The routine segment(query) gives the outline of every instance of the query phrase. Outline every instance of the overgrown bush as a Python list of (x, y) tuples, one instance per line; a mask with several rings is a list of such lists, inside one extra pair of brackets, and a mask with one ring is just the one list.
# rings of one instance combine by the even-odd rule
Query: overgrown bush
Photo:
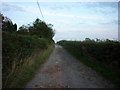
[[(19, 27), (19, 30), (17, 30), (17, 24), (13, 24), (11, 20), (8, 18), (5, 19), (3, 15), (0, 14), (2, 17), (2, 42), (3, 40), (2, 45), (2, 67), (3, 65), (2, 70), (3, 68), (2, 73), (3, 71), (2, 76), (3, 80), (2, 84), (5, 89), (7, 85), (8, 86), (10, 85), (8, 84), (15, 83), (17, 82), (14, 80), (12, 81), (14, 75), (17, 76), (16, 71), (18, 72), (23, 68), (22, 66), (26, 63), (31, 62), (26, 60), (33, 56), (36, 51), (42, 54), (38, 54), (41, 55), (42, 55), (43, 52), (49, 50), (48, 47), (50, 47), (54, 42), (52, 38), (53, 38), (54, 34), (55, 34), (53, 29), (52, 28), (53, 25), (51, 24), (47, 24), (39, 19), (36, 19), (31, 26), (30, 23), (28, 26), (22, 25), (24, 26)], [(45, 55), (41, 56), (40, 56), (42, 61), (44, 56), (45, 59)], [(35, 61), (33, 60), (31, 64), (33, 65)], [(46, 55), (48, 55), (47, 52)], [(30, 68), (29, 66), (28, 69)], [(42, 62), (41, 60), (40, 62)]]
[(2, 47), (3, 45), (2, 49), (2, 53), (3, 61), (2, 59), (3, 67), (3, 84), (4, 86), (4, 81), (7, 75), (16, 69), (25, 62), (25, 58), (26, 58), (30, 57), (32, 53), (36, 50), (40, 50), (42, 51), (43, 49), (47, 49), (48, 45), (48, 43), (46, 39), (42, 38), (33, 37), (26, 35), (22, 35), (12, 34), (8, 32), (3, 32), (2, 34), (3, 38), (2, 38), (3, 40)]
[(93, 57), (97, 60), (95, 61), (105, 62), (110, 64), (114, 64), (115, 65), (120, 66), (120, 59), (119, 57), (120, 53), (119, 49), (120, 51), (120, 43), (115, 41), (105, 41), (97, 42), (93, 41), (95, 42), (91, 41), (82, 41), (84, 42), (78, 41), (62, 41), (58, 42), (58, 43), (67, 49), (72, 51), (73, 52), (77, 52), (80, 56), (84, 56), (89, 57), (87, 56)]
[(80, 41), (60, 41), (57, 43), (61, 45), (75, 57), (85, 64), (98, 72), (105, 77), (110, 80), (114, 83), (119, 87), (120, 85), (120, 77), (119, 79), (120, 73), (120, 56), (119, 58), (120, 52), (120, 42), (107, 40), (105, 41), (100, 40), (96, 41), (92, 40), (88, 39), (90, 40)]

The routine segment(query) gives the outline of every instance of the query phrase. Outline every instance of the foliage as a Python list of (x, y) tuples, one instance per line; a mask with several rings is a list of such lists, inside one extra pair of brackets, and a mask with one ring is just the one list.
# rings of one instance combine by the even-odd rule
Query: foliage
[(54, 35), (55, 34), (53, 29), (52, 28), (53, 25), (52, 24), (48, 24), (48, 25), (44, 22), (39, 19), (36, 19), (33, 23), (33, 25), (23, 26), (20, 27), (18, 31), (18, 33), (23, 34), (36, 35), (40, 37), (41, 38), (46, 38), (52, 40), (52, 38)]
[(99, 72), (104, 76), (109, 79), (113, 82), (117, 84), (119, 87), (120, 80), (119, 75), (120, 77), (120, 56), (119, 58), (120, 52), (120, 42), (108, 40), (108, 39), (104, 41), (98, 39), (95, 41), (96, 40), (92, 40), (88, 38), (86, 39), (84, 40), (86, 41), (67, 41), (63, 40), (58, 42), (57, 43), (61, 45), (74, 56), (87, 65), (92, 68)]
[(27, 35), (28, 35), (28, 28), (24, 25), (23, 24), (20, 28), (19, 26), (19, 30), (17, 32), (18, 34)]
[[(20, 27), (18, 31), (16, 31), (17, 27), (17, 26), (15, 23), (14, 26), (11, 20), (9, 20), (6, 22), (2, 22), (3, 27), (2, 30), (2, 40), (3, 38), (2, 47), (2, 52), (3, 74), (3, 86), (4, 88), (8, 86), (12, 83), (15, 83), (14, 80), (11, 80), (12, 75), (17, 75), (19, 74), (15, 72), (17, 71), (18, 72), (20, 71), (22, 67), (20, 67), (26, 63), (31, 62), (26, 60), (31, 57), (35, 51), (37, 51), (41, 53), (46, 50), (47, 50), (49, 46), (51, 46), (54, 42), (52, 38), (54, 36), (54, 32), (51, 26), (53, 25), (48, 25), (44, 22), (39, 20), (40, 19), (36, 19), (32, 26), (26, 26), (24, 25)], [(44, 55), (39, 57), (44, 57)], [(15, 33), (10, 33), (13, 32)], [(32, 64), (34, 64), (33, 62)]]
[(2, 15), (1, 14), (2, 18), (2, 31), (13, 32), (17, 30), (17, 24), (15, 23), (14, 25), (13, 23), (9, 18), (5, 17)]
[(93, 57), (94, 57), (94, 59), (101, 62), (105, 62), (111, 64), (119, 66), (120, 64), (119, 56), (120, 52), (119, 50), (120, 48), (120, 43), (116, 41), (112, 41), (108, 40), (104, 41), (97, 42), (99, 41), (89, 40), (88, 39), (84, 41), (62, 41), (58, 42), (59, 44), (64, 46), (64, 47), (73, 49), (74, 47), (74, 51), (75, 49), (78, 53), (78, 50), (80, 55), (88, 57), (88, 56)]
[(12, 24), (14, 23), (7, 21), (9, 22), (4, 22), (2, 25), (2, 29), (3, 31), (7, 31), (12, 32), (17, 30), (17, 24)]
[(31, 79), (34, 75), (36, 71), (45, 61), (48, 57), (52, 51), (53, 47), (53, 45), (51, 45), (47, 48), (49, 49), (45, 49), (41, 51), (42, 50), (35, 50), (30, 57), (25, 59), (23, 64), (21, 64), (19, 68), (15, 70), (14, 71), (14, 72), (9, 74), (9, 78), (4, 80), (7, 80), (3, 82), (6, 82), (2, 84), (4, 84), (4, 87), (3, 88), (7, 87), (8, 88), (25, 88), (25, 86)]
[[(48, 43), (46, 39), (42, 38), (37, 38), (29, 36), (21, 35), (17, 35), (4, 32), (3, 31), (2, 37), (3, 35), (3, 44), (2, 42), (3, 46), (2, 44), (3, 48), (2, 46), (3, 52), (2, 50), (3, 60), (3, 75), (6, 74), (6, 75), (9, 74), (9, 70), (10, 71), (14, 68), (16, 68), (20, 66), (20, 64), (24, 62), (24, 59), (30, 56), (31, 56), (32, 52), (34, 52), (36, 49), (42, 51), (40, 50), (47, 49), (48, 45), (47, 43)], [(13, 67), (13, 64), (14, 62), (17, 63), (16, 66)]]

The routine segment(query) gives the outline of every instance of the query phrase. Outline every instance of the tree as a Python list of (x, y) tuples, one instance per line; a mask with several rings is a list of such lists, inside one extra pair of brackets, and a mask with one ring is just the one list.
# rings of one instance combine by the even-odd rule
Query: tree
[(52, 38), (54, 35), (55, 34), (53, 28), (52, 30), (53, 25), (52, 24), (48, 24), (48, 25), (44, 22), (37, 18), (33, 24), (34, 25), (30, 27), (29, 30), (32, 35), (37, 35), (41, 38), (45, 38), (52, 39)]
[(17, 31), (17, 24), (15, 23), (14, 25), (13, 22), (11, 21), (12, 20), (7, 17), (4, 17), (2, 14), (2, 31), (6, 31), (10, 32)]
[(51, 24), (47, 24), (43, 21), (41, 21), (41, 20), (37, 18), (33, 23), (32, 25), (28, 24), (28, 26), (23, 25), (23, 26), (20, 27), (17, 33), (24, 34), (35, 35), (39, 37), (40, 38), (44, 38), (52, 40), (53, 37), (55, 33), (55, 29), (54, 31), (52, 27), (54, 26)]
[(18, 29), (17, 33), (22, 34), (28, 34), (29, 33), (28, 29), (29, 28), (24, 25), (23, 24), (20, 28), (19, 26), (19, 31)]
[(17, 24), (16, 23), (12, 26), (14, 27), (14, 31), (17, 31)]

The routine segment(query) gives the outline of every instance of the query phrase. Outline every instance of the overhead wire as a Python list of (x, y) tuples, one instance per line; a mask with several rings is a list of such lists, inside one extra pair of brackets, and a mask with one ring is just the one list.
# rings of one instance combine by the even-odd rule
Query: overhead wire
[(37, 1), (37, 3), (39, 10), (44, 22), (45, 22), (45, 19), (42, 12), (40, 5), (38, 1), (38, 0)]

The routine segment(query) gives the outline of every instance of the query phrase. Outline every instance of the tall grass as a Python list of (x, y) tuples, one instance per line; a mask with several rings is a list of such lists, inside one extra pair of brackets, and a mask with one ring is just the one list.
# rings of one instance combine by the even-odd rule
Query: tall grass
[[(5, 86), (2, 88), (6, 87), (4, 88), (24, 88), (27, 82), (32, 79), (32, 78), (36, 71), (46, 60), (52, 51), (53, 47), (53, 45), (49, 46), (47, 49), (40, 51), (38, 50), (34, 51), (30, 57), (25, 59), (25, 62), (18, 68), (13, 71), (15, 72), (11, 72), (8, 77), (5, 83)], [(15, 64), (17, 64), (16, 62)]]
[[(42, 63), (49, 54), (50, 50), (50, 47), (53, 43), (50, 41), (44, 38), (39, 38), (38, 36), (22, 35), (18, 35), (14, 33), (4, 32), (3, 31), (2, 37), (3, 35), (2, 50), (2, 61), (3, 65), (2, 69), (2, 78), (3, 88), (14, 87), (22, 86), (21, 84), (24, 84), (24, 82), (21, 82), (21, 80), (25, 79), (27, 81), (28, 79), (26, 78), (29, 78), (37, 67)], [(19, 81), (22, 83), (20, 84), (19, 85)], [(28, 72), (28, 76), (27, 74)]]
[(120, 51), (120, 43), (115, 41), (105, 40), (107, 41), (98, 41), (88, 40), (84, 41), (61, 41), (57, 43), (61, 45), (74, 56), (78, 59), (85, 64), (98, 72), (103, 76), (110, 80), (117, 85), (120, 86), (120, 59), (119, 57), (120, 53), (119, 49)]

